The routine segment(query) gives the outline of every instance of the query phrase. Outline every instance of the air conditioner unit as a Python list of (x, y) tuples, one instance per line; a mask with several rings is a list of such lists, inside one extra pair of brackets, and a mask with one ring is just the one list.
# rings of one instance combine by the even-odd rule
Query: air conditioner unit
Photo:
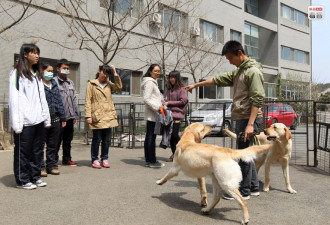
[(193, 36), (199, 36), (200, 34), (200, 28), (198, 27), (191, 27), (190, 34)]
[(149, 23), (150, 22), (152, 24), (161, 24), (161, 14), (159, 13), (153, 13), (150, 17)]

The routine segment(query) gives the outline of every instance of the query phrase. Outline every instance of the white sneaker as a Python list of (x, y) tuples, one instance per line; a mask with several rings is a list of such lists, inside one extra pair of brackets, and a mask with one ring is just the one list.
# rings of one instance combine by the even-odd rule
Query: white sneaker
[(47, 184), (48, 183), (44, 182), (40, 179), (36, 181), (35, 184), (39, 187), (45, 187)]
[[(222, 198), (228, 200), (235, 200), (235, 199), (224, 192), (222, 194)], [(249, 200), (250, 199), (250, 195), (246, 196), (242, 196), (245, 200)]]
[(154, 162), (156, 163), (150, 163), (149, 166), (151, 168), (161, 168), (165, 166), (165, 164), (161, 163), (158, 161)]
[(38, 187), (36, 185), (31, 183), (31, 182), (28, 183), (16, 186), (18, 187), (16, 188), (20, 188), (28, 190), (36, 189)]
[(260, 192), (258, 191), (254, 192), (251, 192), (250, 195), (253, 196), (259, 196), (260, 194)]

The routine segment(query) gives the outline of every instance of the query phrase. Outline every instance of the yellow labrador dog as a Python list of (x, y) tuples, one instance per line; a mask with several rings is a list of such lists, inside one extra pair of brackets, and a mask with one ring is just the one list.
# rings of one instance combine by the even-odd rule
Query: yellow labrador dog
[[(289, 160), (291, 156), (292, 146), (292, 135), (288, 128), (284, 124), (280, 123), (275, 123), (256, 136), (259, 141), (261, 145), (266, 144), (274, 143), (273, 147), (268, 151), (260, 155), (254, 160), (256, 165), (257, 172), (259, 172), (260, 167), (265, 163), (265, 181), (263, 190), (268, 193), (269, 189), (270, 183), (270, 178), (269, 174), (270, 172), (270, 168), (273, 162), (279, 163), (282, 167), (284, 177), (286, 185), (288, 192), (293, 194), (297, 193), (291, 186), (289, 176)], [(224, 128), (224, 132), (230, 137), (235, 139), (237, 138), (236, 134)]]
[(250, 147), (243, 150), (235, 150), (208, 144), (202, 144), (200, 143), (204, 136), (211, 132), (211, 127), (200, 123), (194, 123), (186, 128), (177, 146), (172, 166), (168, 173), (161, 179), (156, 182), (157, 184), (161, 185), (178, 174), (182, 170), (187, 176), (199, 178), (198, 180), (201, 187), (202, 200), (202, 204), (206, 205), (206, 190), (204, 176), (211, 176), (213, 189), (213, 202), (206, 208), (202, 210), (205, 213), (209, 213), (220, 200), (222, 189), (229, 194), (239, 203), (242, 208), (244, 216), (242, 224), (247, 224), (249, 220), (248, 210), (246, 200), (241, 195), (238, 189), (239, 183), (242, 179), (242, 176), (240, 168), (237, 162), (238, 160), (251, 161), (260, 154), (268, 150), (273, 145), (262, 145)]

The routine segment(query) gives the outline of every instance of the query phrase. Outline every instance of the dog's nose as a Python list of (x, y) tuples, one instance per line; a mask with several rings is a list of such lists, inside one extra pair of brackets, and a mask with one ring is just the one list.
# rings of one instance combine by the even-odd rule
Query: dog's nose
[(267, 130), (265, 129), (263, 130), (266, 135), (267, 135)]

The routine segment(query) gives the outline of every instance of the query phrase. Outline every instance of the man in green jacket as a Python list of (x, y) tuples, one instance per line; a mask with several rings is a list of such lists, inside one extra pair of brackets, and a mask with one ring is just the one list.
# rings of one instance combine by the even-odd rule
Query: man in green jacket
[[(253, 145), (252, 137), (254, 132), (258, 132), (262, 121), (261, 107), (263, 103), (265, 95), (263, 86), (264, 82), (262, 68), (261, 64), (252, 59), (246, 55), (242, 46), (238, 41), (228, 41), (224, 46), (222, 50), (222, 55), (225, 56), (230, 63), (236, 66), (236, 68), (229, 72), (221, 74), (207, 80), (187, 86), (186, 88), (190, 93), (195, 87), (208, 86), (233, 86), (233, 102), (232, 117), (236, 122), (235, 133), (239, 135), (241, 132), (243, 138), (237, 138), (237, 146), (239, 150)], [(259, 183), (254, 162), (248, 163), (240, 160), (239, 164), (241, 168), (243, 177), (239, 189), (241, 194), (245, 199), (249, 199), (250, 195), (259, 196)], [(233, 198), (224, 193), (223, 194), (224, 199), (233, 199)]]

